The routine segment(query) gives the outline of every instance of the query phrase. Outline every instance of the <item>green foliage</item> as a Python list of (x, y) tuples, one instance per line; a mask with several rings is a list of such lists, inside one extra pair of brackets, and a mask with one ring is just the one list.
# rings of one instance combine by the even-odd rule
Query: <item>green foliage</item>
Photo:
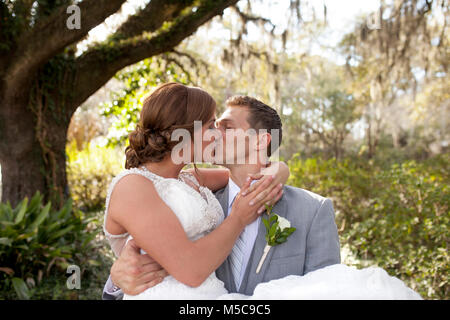
[(359, 261), (356, 265), (363, 268), (369, 264), (384, 268), (388, 273), (401, 279), (424, 297), (436, 299), (448, 299), (450, 283), (449, 275), (450, 267), (448, 252), (448, 246), (450, 218), (449, 169), (450, 158), (447, 154), (419, 163), (412, 161), (388, 165), (356, 159), (339, 161), (314, 158), (303, 160), (295, 158), (289, 162), (291, 173), (289, 184), (332, 198), (336, 214), (336, 219), (340, 234), (341, 246), (348, 246)]
[(15, 15), (10, 8), (12, 7), (12, 2), (8, 0), (0, 2), (0, 52), (6, 52), (12, 48), (13, 42), (14, 37), (19, 33), (20, 25), (20, 18)]
[(288, 237), (296, 230), (296, 228), (290, 227), (283, 228), (283, 229), (279, 226), (278, 215), (272, 212), (273, 206), (265, 205), (267, 214), (269, 219), (262, 218), (262, 222), (263, 222), (266, 229), (266, 233), (265, 237), (267, 244), (271, 246), (275, 246), (286, 242)]
[[(319, 146), (321, 155), (325, 153), (340, 158), (346, 150), (344, 144), (356, 122), (361, 118), (358, 105), (351, 90), (348, 86), (344, 67), (337, 65), (326, 59), (311, 56), (306, 64), (292, 67), (288, 72), (300, 75), (307, 71), (312, 75), (307, 77), (307, 81), (296, 79), (294, 83), (289, 83), (285, 89), (283, 100), (285, 106), (293, 112), (284, 119), (288, 130), (290, 131), (296, 128), (296, 133), (286, 137), (294, 143), (285, 147), (296, 150), (295, 145), (302, 142), (310, 155)], [(294, 56), (292, 60), (296, 61)]]
[(67, 177), (72, 199), (77, 207), (87, 211), (102, 210), (105, 204), (106, 197), (108, 186), (114, 176), (122, 170), (124, 161), (123, 151), (119, 151), (111, 147), (94, 147), (89, 145), (81, 151), (77, 150), (75, 141), (72, 144), (67, 146), (66, 151), (68, 157), (67, 168)]
[(114, 117), (116, 120), (111, 127), (108, 142), (108, 146), (124, 145), (128, 137), (128, 133), (135, 129), (142, 106), (144, 98), (148, 95), (151, 89), (162, 83), (171, 82), (179, 82), (183, 84), (191, 84), (190, 74), (182, 69), (174, 62), (166, 61), (160, 58), (148, 58), (117, 74), (116, 78), (124, 84), (125, 88), (121, 91), (112, 93), (112, 101), (105, 104), (102, 115), (106, 117)]
[(0, 294), (8, 298), (29, 299), (37, 292), (39, 285), (46, 282), (48, 276), (53, 272), (64, 274), (68, 265), (75, 264), (86, 267), (96, 262), (89, 260), (93, 240), (98, 233), (87, 225), (95, 218), (85, 218), (83, 212), (73, 209), (70, 198), (59, 211), (54, 211), (49, 203), (43, 205), (43, 197), (38, 191), (31, 200), (25, 199), (18, 204), (16, 208), (12, 208), (9, 203), (0, 203)]

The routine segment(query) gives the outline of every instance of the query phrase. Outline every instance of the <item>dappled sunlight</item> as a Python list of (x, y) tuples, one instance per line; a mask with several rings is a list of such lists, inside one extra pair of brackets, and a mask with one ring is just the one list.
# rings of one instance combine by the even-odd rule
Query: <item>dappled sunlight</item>
[[(99, 6), (92, 1), (0, 1), (0, 163), (0, 232), (0, 299), (100, 299), (114, 256), (103, 230), (105, 203), (114, 177), (147, 169), (147, 176), (171, 177), (172, 187), (184, 181), (178, 167), (165, 156), (181, 150), (195, 190), (184, 196), (182, 187), (169, 197), (181, 218), (200, 200), (199, 209), (219, 213), (228, 207), (209, 193), (208, 186), (219, 198), (223, 188), (239, 174), (256, 173), (265, 165), (252, 163), (235, 163), (232, 156), (225, 168), (209, 163), (191, 163), (189, 138), (186, 151), (175, 144), (174, 133), (216, 133), (211, 141), (192, 141), (194, 148), (216, 146), (227, 139), (248, 160), (253, 151), (262, 151), (282, 137), (278, 155), (288, 166), (275, 162), (265, 170), (282, 167), (273, 179), (289, 176), (285, 195), (302, 194), (286, 206), (306, 216), (326, 207), (335, 236), (334, 249), (340, 243), (341, 264), (361, 269), (377, 266), (427, 299), (449, 299), (448, 258), (450, 182), (449, 172), (450, 128), (448, 1), (395, 0), (325, 0), (321, 1), (293, 0), (218, 0), (214, 1), (110, 0)], [(246, 227), (261, 242), (250, 248), (267, 252), (258, 269), (268, 281), (274, 275), (305, 270), (292, 262), (305, 253), (290, 251), (292, 240), (303, 230), (301, 225), (279, 230), (279, 222), (287, 223), (286, 218), (265, 221), (266, 235)], [(67, 266), (76, 266), (82, 274), (83, 289), (73, 291), (67, 283)], [(162, 85), (174, 82), (177, 89), (166, 96), (151, 95)], [(219, 168), (197, 185), (197, 168)], [(237, 132), (241, 129), (259, 139), (228, 137), (225, 132)], [(321, 223), (312, 234), (332, 239)], [(221, 243), (205, 259), (207, 264), (225, 245)], [(233, 264), (234, 277), (241, 276), (238, 263)], [(188, 123), (203, 117), (207, 123)], [(326, 199), (316, 211), (315, 201)], [(238, 106), (229, 102), (240, 96)], [(129, 229), (115, 221), (117, 229)], [(244, 203), (240, 196), (231, 200)], [(200, 226), (206, 216), (196, 220)], [(280, 244), (278, 251), (269, 248)], [(237, 116), (229, 110), (240, 110)]]

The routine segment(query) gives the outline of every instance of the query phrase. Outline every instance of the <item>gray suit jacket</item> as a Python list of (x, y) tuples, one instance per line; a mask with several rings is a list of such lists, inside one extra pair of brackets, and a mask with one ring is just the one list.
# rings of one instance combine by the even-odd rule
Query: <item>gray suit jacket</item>
[[(259, 273), (255, 273), (257, 266), (262, 256), (265, 245), (265, 228), (262, 222), (259, 227), (258, 234), (239, 290), (236, 289), (231, 269), (229, 257), (216, 271), (217, 277), (224, 282), (228, 292), (236, 292), (248, 295), (252, 295), (255, 288), (259, 283), (281, 278), (290, 275), (303, 275), (309, 272), (326, 266), (340, 263), (340, 247), (334, 212), (331, 200), (306, 190), (285, 185), (282, 198), (273, 208), (273, 212), (285, 218), (291, 222), (291, 227), (295, 227), (296, 231), (288, 237), (287, 242), (271, 248)], [(228, 186), (215, 194), (225, 213), (228, 209)]]
[[(309, 272), (326, 266), (340, 263), (340, 247), (332, 201), (310, 191), (285, 185), (282, 199), (274, 206), (273, 212), (285, 218), (291, 222), (291, 226), (296, 228), (295, 232), (289, 236), (287, 242), (271, 248), (259, 273), (256, 275), (256, 269), (266, 244), (265, 237), (265, 228), (262, 222), (259, 227), (258, 234), (239, 290), (236, 289), (228, 257), (216, 271), (217, 277), (224, 282), (226, 289), (233, 294), (237, 292), (251, 296), (257, 284), (284, 277), (288, 275), (303, 275)], [(228, 186), (214, 193), (226, 214), (228, 208)], [(121, 299), (123, 295), (120, 290), (110, 295), (104, 289), (103, 300)]]

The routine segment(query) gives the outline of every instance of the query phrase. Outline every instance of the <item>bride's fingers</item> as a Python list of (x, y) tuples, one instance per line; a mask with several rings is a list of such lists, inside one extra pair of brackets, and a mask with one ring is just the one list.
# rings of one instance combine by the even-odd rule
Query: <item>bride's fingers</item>
[(263, 202), (268, 203), (271, 205), (277, 202), (275, 201), (274, 201), (277, 197), (280, 192), (282, 192), (283, 185), (280, 183), (275, 187), (274, 187), (268, 195), (263, 201)]
[(257, 173), (253, 174), (248, 174), (249, 177), (254, 180), (257, 180), (261, 179), (264, 175), (260, 173)]
[(259, 202), (266, 197), (270, 190), (267, 188), (270, 184), (272, 180), (272, 177), (267, 178), (269, 179), (265, 179), (265, 181), (261, 183), (259, 187), (249, 194), (252, 198), (252, 199), (249, 203), (249, 205), (254, 205), (256, 204), (261, 205)]
[(263, 205), (258, 209), (258, 213), (261, 214), (265, 209), (265, 205), (272, 205), (276, 203), (281, 197), (282, 193), (282, 184), (280, 184), (268, 193), (266, 197), (262, 199), (262, 200), (258, 203)]
[(247, 179), (241, 189), (240, 192), (242, 196), (245, 196), (250, 193), (249, 191), (249, 187), (250, 189), (252, 179), (251, 178), (247, 178)]
[[(262, 205), (270, 200), (274, 197), (275, 197), (278, 191), (280, 191), (276, 189), (281, 187), (279, 185), (274, 188), (270, 189), (269, 186), (271, 182), (270, 179), (261, 185), (261, 189), (259, 189), (255, 190), (255, 192), (259, 190), (259, 191), (252, 201), (253, 203), (258, 205)], [(252, 205), (252, 203), (249, 204)]]
[(276, 195), (275, 198), (271, 199), (268, 204), (269, 205), (275, 205), (281, 198), (283, 194), (283, 189), (281, 188)]
[(254, 180), (259, 180), (252, 184), (251, 185), (248, 192), (252, 192), (258, 188), (263, 183), (268, 179), (271, 177), (274, 178), (274, 176), (269, 175), (265, 175), (258, 173), (256, 174), (249, 174), (249, 177)]

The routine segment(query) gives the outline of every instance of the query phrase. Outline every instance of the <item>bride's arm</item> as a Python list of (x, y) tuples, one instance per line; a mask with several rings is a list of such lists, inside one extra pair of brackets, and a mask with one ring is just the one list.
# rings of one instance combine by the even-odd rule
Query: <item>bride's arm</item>
[(234, 202), (231, 214), (214, 230), (207, 235), (195, 241), (189, 241), (177, 217), (159, 196), (153, 184), (145, 178), (137, 175), (130, 175), (123, 178), (118, 182), (112, 195), (107, 218), (124, 228), (132, 235), (138, 246), (147, 252), (151, 252), (152, 257), (171, 275), (179, 281), (193, 287), (199, 286), (206, 278), (220, 266), (229, 254), (237, 238), (245, 226), (257, 217), (256, 210), (261, 203), (256, 203), (253, 207), (249, 205), (250, 200), (270, 183), (269, 179), (247, 197), (240, 196)]
[(197, 168), (197, 170), (191, 168), (183, 171), (193, 174), (199, 183), (214, 192), (223, 188), (228, 184), (230, 173), (229, 169), (225, 168)]
[[(225, 168), (197, 168), (197, 170), (191, 168), (183, 171), (193, 174), (197, 180), (202, 185), (206, 187), (214, 192), (223, 188), (228, 184), (230, 173), (229, 169)], [(290, 176), (289, 167), (283, 162), (272, 162), (270, 165), (262, 169), (260, 173), (251, 175), (252, 179), (260, 179), (266, 176), (273, 175), (274, 179), (268, 189), (269, 192), (280, 183), (285, 184)]]

